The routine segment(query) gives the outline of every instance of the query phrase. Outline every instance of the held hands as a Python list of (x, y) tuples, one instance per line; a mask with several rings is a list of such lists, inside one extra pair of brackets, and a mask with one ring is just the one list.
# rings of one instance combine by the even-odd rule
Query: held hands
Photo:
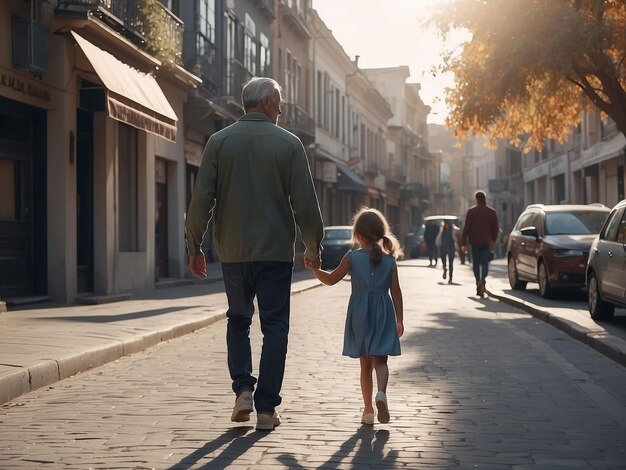
[(305, 257), (304, 260), (304, 264), (306, 268), (314, 272), (319, 270), (321, 265), (321, 259), (319, 254), (318, 254), (314, 261), (312, 261)]
[(188, 262), (189, 268), (191, 272), (196, 278), (201, 279), (207, 279), (206, 262), (203, 252), (197, 255), (189, 256)]

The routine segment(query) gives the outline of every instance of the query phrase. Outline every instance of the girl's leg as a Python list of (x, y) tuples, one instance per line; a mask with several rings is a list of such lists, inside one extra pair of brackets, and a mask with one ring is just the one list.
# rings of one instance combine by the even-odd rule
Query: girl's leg
[(373, 366), (376, 372), (377, 379), (378, 391), (386, 392), (387, 385), (388, 381), (388, 375), (387, 356), (373, 356)]
[(360, 373), (360, 381), (364, 405), (364, 414), (373, 413), (374, 411), (372, 402), (373, 388), (373, 382), (372, 371), (373, 363), (371, 358), (364, 357), (360, 357), (360, 364), (361, 368)]
[(378, 410), (378, 421), (381, 423), (388, 423), (390, 420), (390, 416), (387, 402), (386, 393), (388, 378), (387, 356), (375, 356), (373, 359), (373, 365), (376, 371), (378, 387), (378, 392), (375, 398), (376, 406)]

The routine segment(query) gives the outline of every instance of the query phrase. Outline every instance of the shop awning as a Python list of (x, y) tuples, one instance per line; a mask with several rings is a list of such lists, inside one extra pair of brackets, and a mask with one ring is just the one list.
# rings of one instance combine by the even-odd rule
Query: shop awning
[(156, 80), (152, 75), (143, 73), (131, 67), (72, 31), (72, 35), (103, 84), (107, 91), (106, 107), (108, 116), (137, 128), (160, 136), (171, 141), (176, 141), (176, 125), (178, 118)]
[(367, 185), (363, 179), (347, 166), (346, 162), (338, 158), (319, 148), (316, 148), (316, 154), (336, 164), (338, 176), (337, 177), (337, 190), (355, 191), (366, 195), (368, 191)]

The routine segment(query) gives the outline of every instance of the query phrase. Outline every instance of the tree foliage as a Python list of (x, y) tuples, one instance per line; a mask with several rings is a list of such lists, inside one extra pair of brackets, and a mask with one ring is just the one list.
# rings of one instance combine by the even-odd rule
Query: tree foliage
[(618, 129), (626, 135), (626, 74), (624, 61), (626, 52), (626, 0), (450, 0), (435, 17), (435, 22), (445, 36), (453, 30), (462, 29), (469, 31), (471, 38), (446, 55), (441, 71), (454, 73), (455, 87), (446, 90), (446, 100), (451, 110), (446, 122), (460, 138), (470, 133), (486, 135), (493, 141), (501, 137), (509, 139), (514, 145), (524, 145), (527, 151), (533, 147), (540, 149), (547, 138), (563, 141), (580, 119), (582, 111), (596, 106), (615, 121)]

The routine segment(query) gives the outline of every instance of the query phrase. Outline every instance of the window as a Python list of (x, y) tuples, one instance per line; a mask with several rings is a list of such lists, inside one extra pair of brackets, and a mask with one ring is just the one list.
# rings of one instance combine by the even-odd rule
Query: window
[(270, 65), (271, 65), (270, 56), (269, 39), (264, 33), (260, 33), (260, 73), (264, 76), (270, 76), (271, 72)]
[(122, 123), (118, 123), (118, 193), (119, 215), (118, 227), (119, 251), (139, 251), (138, 234), (138, 162), (137, 129)]
[(292, 60), (292, 56), (290, 51), (286, 49), (286, 57), (284, 73), (284, 81), (285, 87), (284, 94), (284, 98), (286, 102), (291, 103), (293, 102), (291, 98), (292, 97), (291, 80)]
[(599, 233), (606, 219), (606, 213), (600, 212), (555, 212), (546, 214), (546, 235), (566, 235), (595, 234)]
[(209, 42), (215, 43), (215, 28), (216, 24), (215, 5), (215, 0), (200, 0), (199, 5), (199, 31)]
[(21, 218), (19, 213), (18, 202), (21, 200), (19, 188), (20, 184), (19, 171), (19, 163), (9, 159), (0, 159), (0, 220), (18, 220)]
[(256, 36), (256, 26), (254, 20), (246, 12), (245, 19), (244, 48), (244, 66), (251, 75), (256, 75), (257, 53), (257, 45), (255, 40)]

